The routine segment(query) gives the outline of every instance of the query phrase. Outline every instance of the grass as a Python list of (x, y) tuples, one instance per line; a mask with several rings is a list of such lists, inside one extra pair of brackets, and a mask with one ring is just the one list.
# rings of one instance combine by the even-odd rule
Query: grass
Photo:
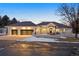
[(79, 38), (65, 38), (67, 39), (63, 39), (63, 41), (74, 42), (79, 42)]

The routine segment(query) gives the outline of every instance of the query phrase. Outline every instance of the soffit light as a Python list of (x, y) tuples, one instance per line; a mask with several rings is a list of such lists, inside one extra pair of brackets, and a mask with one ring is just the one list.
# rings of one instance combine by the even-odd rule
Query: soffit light
[(16, 29), (16, 27), (12, 27), (12, 29)]
[(22, 27), (22, 29), (26, 29), (26, 27)]
[(27, 27), (27, 29), (31, 29), (31, 27)]

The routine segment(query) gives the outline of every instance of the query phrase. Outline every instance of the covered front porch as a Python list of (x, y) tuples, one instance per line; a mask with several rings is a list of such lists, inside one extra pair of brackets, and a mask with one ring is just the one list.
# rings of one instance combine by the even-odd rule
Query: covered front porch
[(64, 32), (64, 30), (59, 28), (56, 27), (58, 26), (39, 26), (35, 28), (35, 34), (48, 34), (53, 35), (54, 34), (58, 34), (62, 32)]

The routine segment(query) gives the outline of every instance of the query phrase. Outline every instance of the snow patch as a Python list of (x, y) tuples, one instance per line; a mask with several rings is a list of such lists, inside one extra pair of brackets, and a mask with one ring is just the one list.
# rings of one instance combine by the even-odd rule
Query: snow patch
[(39, 38), (33, 36), (31, 37), (20, 40), (16, 40), (19, 41), (24, 41), (31, 42), (35, 41), (44, 42), (60, 42), (56, 40), (58, 39), (50, 38), (43, 38), (39, 37)]
[(16, 41), (27, 42), (53, 42), (66, 43), (79, 43), (79, 42), (74, 42), (62, 41), (58, 41), (58, 39), (50, 38), (43, 38), (39, 37), (39, 38), (33, 36), (31, 37), (20, 40), (19, 39)]
[(6, 48), (0, 48), (0, 52), (1, 51)]

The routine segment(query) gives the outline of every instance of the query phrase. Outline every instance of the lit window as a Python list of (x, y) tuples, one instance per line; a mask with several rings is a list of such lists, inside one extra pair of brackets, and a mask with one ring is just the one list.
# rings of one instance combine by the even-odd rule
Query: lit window
[(42, 29), (45, 31), (47, 29)]

